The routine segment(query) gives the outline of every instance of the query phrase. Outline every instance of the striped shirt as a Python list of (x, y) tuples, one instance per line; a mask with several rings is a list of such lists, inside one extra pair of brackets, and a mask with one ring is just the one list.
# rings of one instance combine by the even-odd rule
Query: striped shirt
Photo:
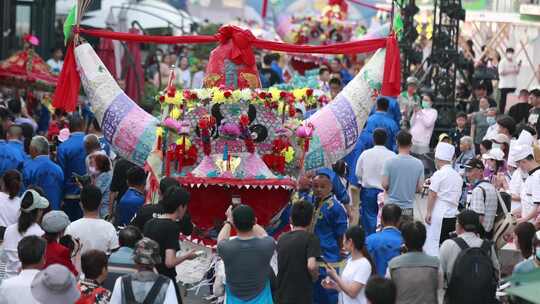
[(486, 181), (482, 181), (476, 185), (472, 191), (471, 199), (470, 203), (469, 208), (477, 213), (482, 216), (483, 216), (483, 220), (482, 224), (486, 232), (490, 232), (492, 230), (494, 221), (496, 214), (498, 204), (498, 200), (497, 191), (493, 185)]

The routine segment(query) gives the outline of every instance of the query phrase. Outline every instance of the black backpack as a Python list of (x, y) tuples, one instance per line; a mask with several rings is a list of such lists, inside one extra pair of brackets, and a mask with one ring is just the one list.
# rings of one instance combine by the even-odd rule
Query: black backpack
[(451, 277), (446, 294), (446, 303), (453, 304), (488, 304), (497, 303), (495, 296), (496, 292), (497, 284), (496, 272), (491, 259), (491, 242), (484, 240), (481, 247), (469, 247), (465, 241), (461, 238), (454, 238), (453, 240), (460, 247), (461, 251), (455, 261)]

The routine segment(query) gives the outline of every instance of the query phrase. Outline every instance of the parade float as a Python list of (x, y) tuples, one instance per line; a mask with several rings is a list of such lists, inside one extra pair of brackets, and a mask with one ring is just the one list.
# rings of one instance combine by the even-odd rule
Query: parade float
[[(76, 105), (76, 97), (81, 83), (97, 120), (101, 123), (104, 136), (118, 155), (146, 168), (150, 175), (150, 193), (157, 192), (159, 179), (164, 176), (174, 176), (191, 194), (189, 209), (195, 228), (190, 240), (212, 247), (226, 210), (234, 198), (254, 208), (259, 224), (265, 225), (288, 204), (299, 174), (334, 164), (352, 150), (373, 104), (371, 97), (374, 90), (381, 90), (386, 95), (398, 95), (400, 88), (399, 50), (394, 35), (383, 38), (321, 46), (309, 46), (262, 40), (253, 36), (250, 31), (233, 26), (222, 26), (214, 36), (154, 36), (85, 29), (75, 25), (54, 99), (55, 107), (73, 111)], [(83, 40), (88, 36), (143, 43), (162, 43), (177, 44), (218, 42), (218, 46), (211, 54), (204, 81), (205, 88), (198, 90), (177, 90), (171, 84), (155, 100), (161, 104), (161, 115), (157, 118), (144, 111), (124, 93), (91, 46)], [(285, 52), (310, 54), (375, 53), (355, 78), (327, 106), (322, 106), (311, 88), (298, 88), (289, 90), (261, 89), (253, 48)], [(297, 105), (320, 109), (307, 120), (297, 119), (296, 111)], [(171, 72), (170, 83), (176, 77)], [(79, 17), (84, 11), (79, 9)]]

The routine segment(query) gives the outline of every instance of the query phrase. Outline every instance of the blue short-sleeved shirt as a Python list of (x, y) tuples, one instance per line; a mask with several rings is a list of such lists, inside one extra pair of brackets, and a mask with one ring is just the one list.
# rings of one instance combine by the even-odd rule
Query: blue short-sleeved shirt
[(145, 199), (143, 194), (137, 190), (133, 188), (129, 188), (119, 201), (118, 205), (118, 209), (119, 220), (118, 225), (120, 226), (129, 224), (139, 209), (144, 203)]
[(346, 232), (348, 225), (348, 218), (343, 205), (332, 196), (321, 203), (320, 212), (318, 217), (316, 220), (314, 232), (319, 238), (322, 252), (326, 261), (331, 262), (337, 262), (341, 260), (340, 252), (341, 244), (338, 243), (341, 238)]
[(60, 167), (51, 160), (48, 155), (42, 155), (29, 160), (24, 163), (22, 173), (24, 186), (28, 187), (32, 185), (40, 187), (45, 193), (45, 197), (48, 199), (52, 209), (56, 210), (60, 209), (63, 196), (62, 190), (64, 181), (64, 174)]
[(369, 253), (374, 260), (377, 272), (381, 276), (385, 276), (388, 263), (391, 259), (399, 255), (403, 241), (401, 233), (396, 227), (388, 227), (379, 232), (369, 235), (366, 240), (366, 247)]
[(22, 168), (23, 160), (20, 159), (19, 154), (14, 148), (9, 145), (4, 141), (0, 143), (0, 176), (2, 176), (6, 171), (14, 169), (18, 169)]
[(418, 182), (424, 179), (424, 167), (421, 161), (410, 155), (398, 155), (387, 160), (386, 161), (383, 166), (383, 176), (388, 177), (389, 185), (388, 193), (389, 203), (393, 203), (404, 209), (412, 209), (415, 198)]
[(57, 158), (59, 166), (62, 168), (64, 175), (64, 195), (68, 196), (71, 195), (78, 195), (80, 191), (79, 187), (73, 179), (73, 173), (80, 175), (86, 175), (86, 166), (85, 164), (86, 152), (84, 148), (84, 138), (85, 134), (82, 132), (75, 132), (70, 135), (69, 139), (59, 145), (57, 153)]
[(8, 139), (7, 144), (9, 147), (12, 147), (16, 154), (16, 156), (19, 161), (23, 162), (28, 159), (29, 159), (29, 157), (26, 153), (24, 148), (24, 144), (22, 141), (18, 140), (9, 140)]
[(385, 145), (389, 150), (394, 151), (396, 150), (396, 136), (400, 129), (396, 122), (389, 116), (387, 112), (374, 112), (368, 119), (364, 128), (362, 132), (367, 132), (372, 135), (375, 129), (380, 128), (384, 129), (387, 134), (387, 140)]

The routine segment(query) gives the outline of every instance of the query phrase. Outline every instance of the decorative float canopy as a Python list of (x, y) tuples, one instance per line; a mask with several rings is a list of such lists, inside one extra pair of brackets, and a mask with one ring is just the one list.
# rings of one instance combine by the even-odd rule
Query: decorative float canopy
[(25, 87), (32, 86), (40, 88), (49, 89), (53, 88), (56, 84), (58, 79), (50, 70), (48, 65), (44, 61), (33, 49), (29, 48), (22, 51), (17, 52), (5, 60), (0, 63), (0, 83), (12, 86), (21, 87)]
[[(152, 188), (156, 191), (159, 178), (163, 175), (176, 176), (182, 184), (188, 187), (191, 194), (190, 213), (201, 235), (195, 236), (209, 241), (216, 224), (221, 221), (233, 195), (239, 195), (242, 201), (255, 209), (260, 223), (265, 225), (286, 205), (295, 186), (295, 177), (303, 171), (330, 165), (342, 158), (352, 150), (373, 103), (370, 97), (373, 90), (382, 89), (385, 95), (398, 95), (400, 87), (399, 51), (394, 37), (324, 46), (305, 46), (261, 40), (254, 37), (249, 31), (232, 26), (224, 26), (214, 36), (188, 36), (172, 37), (137, 35), (97, 30), (78, 29), (76, 33), (117, 40), (176, 44), (220, 42), (209, 61), (205, 81), (206, 89), (178, 91), (170, 85), (156, 100), (162, 104), (161, 116), (156, 118), (144, 111), (123, 92), (89, 44), (83, 43), (74, 48), (74, 57), (78, 67), (73, 64), (64, 67), (63, 74), (79, 71), (80, 79), (96, 117), (101, 123), (105, 138), (119, 155), (139, 165), (144, 165), (152, 174)], [(296, 108), (318, 108), (319, 98), (309, 87), (288, 91), (258, 89), (259, 83), (252, 47), (286, 52), (334, 54), (378, 51), (363, 69), (332, 102), (321, 108), (308, 120), (296, 119)], [(57, 101), (74, 102), (59, 95), (55, 96)], [(57, 92), (66, 93), (63, 82)], [(173, 84), (174, 73), (168, 82)]]

